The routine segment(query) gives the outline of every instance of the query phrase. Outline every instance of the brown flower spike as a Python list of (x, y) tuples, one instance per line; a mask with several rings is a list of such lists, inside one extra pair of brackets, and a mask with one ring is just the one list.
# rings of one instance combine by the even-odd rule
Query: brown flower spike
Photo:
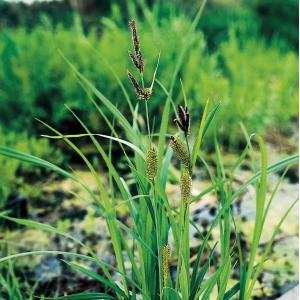
[(134, 48), (135, 55), (129, 51), (128, 52), (129, 56), (133, 63), (139, 71), (141, 73), (143, 73), (144, 67), (144, 62), (141, 51), (139, 40), (136, 27), (136, 24), (134, 20), (130, 21), (129, 22), (129, 26), (131, 30), (132, 39)]
[(180, 129), (184, 132), (185, 136), (187, 136), (189, 135), (190, 127), (190, 117), (187, 106), (186, 108), (182, 107), (184, 106), (178, 105), (178, 119), (175, 119), (174, 121)]

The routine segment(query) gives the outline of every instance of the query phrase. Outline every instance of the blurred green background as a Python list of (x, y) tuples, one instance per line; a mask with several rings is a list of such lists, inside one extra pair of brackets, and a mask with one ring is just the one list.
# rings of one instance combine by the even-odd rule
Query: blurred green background
[[(194, 0), (161, 1), (157, 0), (141, 1), (126, 1), (64, 0), (29, 4), (0, 1), (0, 146), (7, 146), (36, 155), (62, 165), (72, 163), (72, 158), (62, 146), (37, 137), (46, 131), (33, 118), (39, 118), (53, 125), (64, 133), (82, 132), (76, 122), (63, 105), (67, 104), (79, 114), (95, 132), (107, 132), (94, 109), (88, 102), (87, 96), (72, 74), (69, 68), (58, 53), (56, 47), (109, 99), (126, 114), (128, 106), (110, 68), (114, 70), (128, 89), (133, 103), (137, 101), (128, 81), (126, 71), (131, 65), (126, 51), (132, 47), (127, 22), (131, 17), (137, 20), (143, 53), (146, 61), (146, 78), (150, 81), (159, 50), (161, 59), (157, 78), (167, 86), (187, 31), (199, 6), (199, 2)], [(190, 108), (199, 120), (208, 97), (215, 104), (221, 101), (221, 106), (216, 123), (223, 144), (234, 150), (238, 150), (243, 138), (239, 123), (243, 123), (249, 132), (259, 132), (267, 136), (270, 131), (277, 131), (289, 137), (297, 125), (298, 109), (298, 0), (208, 0), (207, 4), (180, 73), (186, 92)], [(10, 195), (20, 193), (32, 193), (29, 182), (44, 175), (32, 167), (0, 156), (0, 207)], [(166, 98), (162, 90), (156, 85), (149, 107), (152, 113), (159, 117)], [(178, 104), (183, 102), (179, 79), (175, 86), (174, 99)], [(211, 144), (208, 137), (205, 147), (209, 152)]]

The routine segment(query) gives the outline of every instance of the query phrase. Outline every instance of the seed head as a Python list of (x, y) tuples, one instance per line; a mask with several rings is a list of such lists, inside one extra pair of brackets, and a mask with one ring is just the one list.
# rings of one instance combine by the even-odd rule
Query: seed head
[(181, 140), (174, 136), (172, 136), (171, 139), (170, 144), (172, 148), (175, 155), (184, 166), (186, 170), (189, 170), (190, 168), (190, 161), (188, 152), (185, 145), (184, 144)]
[(158, 168), (158, 155), (157, 151), (155, 147), (151, 147), (148, 152), (146, 158), (146, 172), (147, 178), (152, 182), (157, 174)]
[(183, 201), (184, 205), (187, 206), (190, 204), (191, 192), (192, 181), (190, 176), (189, 172), (185, 171), (184, 170), (181, 176), (181, 201)]
[(163, 282), (164, 288), (167, 284), (167, 280), (169, 275), (169, 262), (170, 248), (168, 244), (167, 244), (163, 246), (162, 253), (162, 258), (163, 276)]
[(186, 108), (182, 107), (184, 106), (178, 105), (178, 119), (175, 119), (174, 121), (180, 129), (184, 132), (185, 136), (189, 135), (190, 125), (190, 117), (187, 106)]

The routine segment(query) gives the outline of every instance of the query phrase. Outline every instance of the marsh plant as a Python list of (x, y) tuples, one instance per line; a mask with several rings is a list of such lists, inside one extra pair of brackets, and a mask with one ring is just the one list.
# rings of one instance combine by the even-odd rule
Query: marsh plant
[[(78, 294), (58, 296), (54, 299), (189, 299), (211, 299), (213, 292), (217, 299), (250, 299), (256, 280), (261, 273), (275, 237), (282, 223), (296, 202), (285, 212), (275, 228), (269, 241), (257, 260), (261, 236), (268, 211), (284, 175), (280, 179), (270, 197), (267, 197), (267, 174), (287, 167), (298, 160), (298, 155), (289, 157), (271, 165), (267, 166), (267, 152), (262, 138), (257, 135), (246, 136), (247, 143), (245, 148), (230, 170), (225, 171), (220, 148), (216, 136), (214, 141), (216, 158), (214, 170), (207, 162), (201, 152), (205, 136), (219, 108), (219, 104), (211, 108), (208, 100), (199, 121), (194, 119), (197, 115), (188, 110), (190, 100), (186, 98), (182, 82), (182, 103), (174, 103), (172, 95), (179, 72), (190, 44), (190, 36), (194, 33), (203, 9), (202, 5), (186, 35), (186, 42), (181, 50), (178, 60), (174, 62), (174, 72), (170, 76), (170, 84), (168, 88), (159, 80), (159, 54), (156, 66), (148, 66), (139, 41), (137, 27), (134, 21), (128, 22), (133, 42), (133, 50), (128, 52), (132, 65), (132, 70), (126, 72), (137, 98), (133, 102), (117, 75), (113, 73), (127, 102), (130, 118), (122, 114), (88, 79), (83, 76), (61, 52), (60, 53), (101, 118), (111, 131), (111, 135), (92, 133), (82, 120), (71, 108), (66, 107), (82, 127), (83, 133), (70, 135), (58, 131), (43, 121), (39, 120), (53, 134), (44, 136), (53, 139), (61, 139), (77, 154), (81, 157), (97, 183), (97, 191), (93, 190), (75, 174), (37, 157), (6, 148), (0, 148), (0, 154), (52, 170), (70, 179), (79, 185), (85, 193), (85, 197), (72, 192), (75, 197), (79, 197), (95, 210), (106, 222), (110, 237), (115, 261), (112, 266), (97, 256), (92, 248), (68, 233), (50, 225), (30, 220), (10, 217), (7, 212), (1, 213), (2, 217), (19, 224), (48, 231), (62, 236), (78, 244), (84, 250), (84, 254), (80, 253), (46, 250), (34, 251), (8, 255), (0, 259), (2, 264), (15, 258), (30, 255), (63, 255), (66, 266), (97, 280), (104, 288), (102, 293), (84, 291)], [(232, 205), (251, 183), (256, 186), (256, 211), (255, 224), (249, 253), (242, 253), (238, 224), (233, 216)], [(206, 232), (202, 232), (190, 218), (190, 206), (198, 202), (209, 193), (213, 194), (217, 212), (215, 218)], [(261, 156), (260, 162), (261, 168), (250, 178), (237, 189), (233, 190), (235, 172), (247, 155), (251, 155), (254, 146), (259, 148)], [(107, 168), (108, 188), (103, 175), (99, 173), (81, 149), (75, 144), (76, 138), (89, 137)], [(121, 148), (133, 181), (126, 181), (118, 171), (112, 159), (111, 151), (106, 152), (102, 145), (102, 140), (108, 140), (110, 147), (114, 141)], [(212, 182), (210, 186), (197, 195), (192, 195), (192, 179), (196, 167), (207, 169)], [(154, 116), (148, 114), (148, 105), (151, 105), (151, 97), (158, 88), (166, 94), (163, 111)], [(167, 183), (170, 178), (180, 186), (180, 206), (174, 207), (170, 202), (166, 188)], [(191, 260), (190, 245), (190, 227), (195, 228), (201, 238), (201, 243), (197, 250), (195, 259)], [(118, 210), (121, 206), (125, 207), (131, 222), (123, 223), (119, 217)], [(233, 271), (239, 269), (239, 278), (234, 285), (228, 283)], [(219, 228), (219, 241), (211, 242), (213, 228)], [(152, 67), (153, 77), (146, 78), (144, 69)], [(95, 263), (102, 272), (97, 272), (86, 263)], [(159, 133), (153, 132), (154, 122), (159, 123)], [(235, 232), (235, 243), (231, 243), (231, 231)]]

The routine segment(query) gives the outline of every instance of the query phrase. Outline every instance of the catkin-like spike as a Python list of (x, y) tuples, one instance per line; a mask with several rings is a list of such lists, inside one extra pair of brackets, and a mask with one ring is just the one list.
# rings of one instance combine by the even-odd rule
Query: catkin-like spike
[(147, 178), (152, 182), (157, 174), (158, 168), (158, 155), (157, 151), (155, 147), (151, 147), (148, 152), (146, 158), (146, 172)]
[(162, 253), (162, 258), (163, 276), (163, 284), (165, 288), (167, 285), (167, 281), (169, 274), (169, 262), (170, 248), (168, 244), (167, 244), (163, 246)]
[(181, 201), (183, 201), (184, 205), (187, 206), (190, 204), (191, 192), (192, 180), (190, 175), (188, 171), (183, 171), (182, 175), (181, 176)]
[(186, 170), (189, 170), (190, 168), (190, 163), (189, 154), (186, 147), (182, 141), (176, 137), (172, 135), (170, 144), (176, 157), (177, 157), (184, 166)]

